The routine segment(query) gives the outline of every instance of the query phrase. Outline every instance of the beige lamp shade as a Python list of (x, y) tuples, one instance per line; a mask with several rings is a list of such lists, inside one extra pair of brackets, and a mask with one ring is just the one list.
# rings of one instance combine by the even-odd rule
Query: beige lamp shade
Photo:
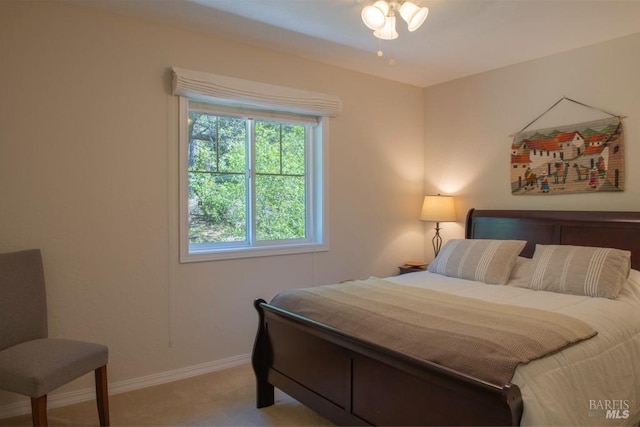
[(457, 220), (454, 201), (454, 197), (450, 196), (435, 195), (433, 196), (425, 196), (420, 216), (420, 219), (424, 221), (439, 222), (453, 222)]

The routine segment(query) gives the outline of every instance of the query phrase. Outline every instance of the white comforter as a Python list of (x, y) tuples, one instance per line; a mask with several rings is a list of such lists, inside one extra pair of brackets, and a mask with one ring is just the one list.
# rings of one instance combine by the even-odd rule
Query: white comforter
[(483, 300), (559, 312), (584, 321), (598, 331), (598, 335), (563, 351), (518, 367), (512, 381), (521, 388), (524, 406), (521, 426), (568, 426), (594, 426), (637, 425), (640, 421), (640, 272), (632, 269), (629, 279), (616, 300), (539, 291), (510, 286), (519, 274), (516, 267), (511, 281), (505, 286), (492, 285), (425, 272), (414, 273), (391, 277), (385, 279), (401, 284), (425, 287), (430, 289)]

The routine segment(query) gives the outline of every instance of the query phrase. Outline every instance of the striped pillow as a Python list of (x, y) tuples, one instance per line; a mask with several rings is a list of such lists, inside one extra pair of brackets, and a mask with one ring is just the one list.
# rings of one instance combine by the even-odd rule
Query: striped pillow
[(428, 271), (446, 276), (478, 281), (493, 284), (505, 284), (508, 280), (517, 257), (525, 245), (526, 241), (512, 240), (468, 239), (454, 239), (448, 241), (439, 253), (435, 260), (428, 266)]
[(515, 286), (525, 287), (535, 290), (542, 290), (563, 293), (615, 299), (629, 275), (630, 269), (630, 252), (625, 250), (606, 248), (562, 245), (536, 245), (529, 276)]

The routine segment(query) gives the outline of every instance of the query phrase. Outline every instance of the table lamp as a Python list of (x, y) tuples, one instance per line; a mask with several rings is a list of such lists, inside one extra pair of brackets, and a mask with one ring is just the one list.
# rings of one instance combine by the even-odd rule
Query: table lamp
[(432, 240), (433, 247), (436, 258), (440, 250), (442, 243), (442, 239), (439, 233), (440, 229), (439, 224), (441, 222), (453, 222), (457, 220), (455, 209), (454, 200), (453, 196), (443, 196), (439, 194), (437, 195), (425, 196), (419, 220), (432, 222), (436, 222), (435, 235)]

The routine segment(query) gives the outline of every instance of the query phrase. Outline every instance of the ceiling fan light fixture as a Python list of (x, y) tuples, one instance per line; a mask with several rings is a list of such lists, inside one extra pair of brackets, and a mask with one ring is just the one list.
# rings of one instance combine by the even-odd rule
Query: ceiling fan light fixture
[(405, 1), (400, 7), (399, 11), (401, 16), (408, 26), (408, 30), (412, 32), (416, 30), (423, 24), (427, 17), (429, 11), (427, 7), (420, 7), (409, 1)]
[(383, 0), (379, 0), (372, 5), (367, 6), (363, 9), (361, 14), (362, 20), (367, 27), (373, 30), (378, 30), (382, 29), (385, 25), (390, 6), (387, 2)]
[(388, 16), (386, 19), (385, 25), (380, 29), (374, 31), (374, 36), (380, 39), (387, 40), (393, 40), (397, 38), (398, 34), (396, 30), (396, 16)]

